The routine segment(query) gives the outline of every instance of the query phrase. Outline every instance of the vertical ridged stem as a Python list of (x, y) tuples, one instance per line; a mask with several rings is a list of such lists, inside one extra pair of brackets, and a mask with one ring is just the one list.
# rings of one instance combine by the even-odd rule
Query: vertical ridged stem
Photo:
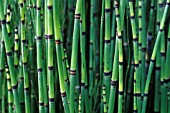
[(146, 109), (147, 102), (147, 98), (149, 89), (150, 79), (151, 81), (151, 76), (154, 64), (156, 54), (160, 40), (162, 32), (164, 27), (165, 21), (168, 11), (168, 6), (169, 8), (168, 2), (169, 4), (170, 0), (167, 0), (167, 4), (166, 4), (162, 19), (161, 21), (159, 30), (157, 36), (155, 44), (153, 50), (150, 63), (148, 71), (148, 75), (146, 81), (144, 93), (144, 98), (142, 106), (142, 113), (145, 113)]
[(56, 48), (57, 60), (57, 64), (59, 75), (60, 90), (63, 104), (64, 109), (65, 113), (69, 113), (68, 101), (67, 98), (68, 90), (66, 90), (66, 88), (68, 89), (68, 80), (66, 70), (64, 59), (64, 52), (62, 44), (63, 42), (62, 43), (62, 38), (63, 38), (61, 33), (61, 29), (59, 17), (59, 10), (57, 6), (58, 5), (59, 7), (59, 2), (55, 3), (57, 2), (53, 1), (53, 12), (54, 10), (53, 15), (54, 25), (55, 41)]
[(12, 89), (13, 90), (14, 102), (16, 110), (17, 113), (21, 113), (21, 109), (20, 108), (18, 95), (17, 88), (17, 80), (16, 75), (14, 69), (14, 65), (12, 56), (12, 52), (10, 44), (10, 41), (7, 31), (5, 17), (3, 13), (2, 0), (0, 0), (0, 15), (2, 30), (2, 36), (4, 37), (5, 45), (6, 52), (7, 56), (7, 62), (8, 64), (11, 77)]

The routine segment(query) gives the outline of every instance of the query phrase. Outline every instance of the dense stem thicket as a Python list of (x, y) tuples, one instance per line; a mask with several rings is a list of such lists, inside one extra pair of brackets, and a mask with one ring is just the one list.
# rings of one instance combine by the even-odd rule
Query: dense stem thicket
[(170, 58), (170, 0), (0, 0), (0, 19), (1, 23), (0, 30), (0, 113), (32, 113), (36, 112), (43, 113), (102, 113), (150, 113), (155, 112), (166, 113), (170, 113), (170, 69), (169, 71)]

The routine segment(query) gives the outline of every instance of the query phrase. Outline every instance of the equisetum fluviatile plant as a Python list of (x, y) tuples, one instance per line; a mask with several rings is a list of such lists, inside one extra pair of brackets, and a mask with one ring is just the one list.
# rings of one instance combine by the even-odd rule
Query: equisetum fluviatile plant
[(0, 113), (91, 113), (170, 113), (170, 22), (170, 0), (0, 0)]

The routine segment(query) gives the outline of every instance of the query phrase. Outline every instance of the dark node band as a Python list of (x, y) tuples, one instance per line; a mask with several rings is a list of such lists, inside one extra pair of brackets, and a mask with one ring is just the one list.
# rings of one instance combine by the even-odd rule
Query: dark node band
[(116, 38), (113, 36), (111, 36), (111, 40), (114, 40)]
[(129, 18), (134, 19), (135, 19), (135, 16), (132, 16)]
[(118, 39), (122, 39), (122, 36), (118, 36)]
[(121, 16), (119, 14), (115, 14), (117, 15), (115, 16), (119, 18)]
[(111, 10), (112, 9), (109, 8), (105, 9), (105, 13), (109, 13)]
[(142, 52), (145, 52), (146, 50), (146, 48), (142, 48)]
[(56, 45), (57, 44), (60, 44), (61, 43), (60, 40), (59, 38), (59, 40), (55, 40)]
[(161, 56), (165, 56), (165, 52), (161, 52), (161, 54), (160, 52)]
[(118, 2), (115, 3), (115, 8), (118, 8), (119, 6)]
[(170, 79), (164, 79), (164, 83), (168, 83), (170, 80)]
[(143, 63), (141, 62), (143, 61), (139, 60), (139, 64)]
[(76, 75), (76, 70), (71, 70), (70, 68), (70, 74), (72, 75)]
[(141, 93), (136, 93), (136, 96), (139, 97), (141, 96)]
[(137, 113), (137, 110), (133, 110), (133, 113)]
[(166, 5), (170, 5), (170, 2), (167, 2)]
[(27, 64), (27, 62), (23, 62), (23, 65), (26, 66)]
[(1, 44), (4, 44), (4, 40), (3, 41), (2, 39)]
[(5, 24), (6, 22), (5, 18), (4, 20), (1, 20), (1, 24)]
[(12, 89), (17, 89), (17, 85), (13, 86), (12, 85)]
[(142, 16), (138, 16), (138, 18), (142, 18)]
[(69, 12), (74, 12), (75, 10), (75, 8), (73, 7), (69, 9)]
[(18, 66), (19, 65), (14, 65), (14, 68), (17, 68)]
[(163, 7), (163, 3), (161, 3), (160, 2), (159, 7)]
[(160, 32), (163, 32), (163, 29), (159, 29)]
[(12, 106), (13, 103), (8, 103), (9, 106)]
[(149, 60), (153, 63), (156, 61), (153, 59)]
[(139, 40), (137, 38), (133, 38), (133, 41), (136, 42)]
[(42, 68), (38, 68), (37, 70), (38, 72), (42, 72)]
[(68, 79), (63, 80), (66, 82), (68, 82)]
[(10, 16), (10, 12), (8, 12), (7, 15)]
[(85, 85), (85, 89), (88, 89), (88, 85)]
[(40, 36), (36, 36), (37, 41), (38, 40), (41, 40), (43, 38)]
[(104, 93), (103, 96), (106, 96), (106, 93)]
[(25, 22), (25, 20), (21, 20), (21, 24), (24, 24)]
[(33, 8), (37, 9), (36, 8), (36, 5), (34, 3)]
[(52, 39), (53, 38), (53, 34), (49, 35), (47, 33), (47, 37), (48, 39)]
[(82, 32), (82, 35), (86, 35), (86, 32)]
[(48, 66), (49, 71), (50, 70), (53, 70), (53, 66)]
[(136, 83), (136, 80), (133, 80), (134, 83)]
[(142, 28), (137, 29), (140, 31), (142, 31)]
[(22, 43), (26, 43), (26, 40), (24, 39), (23, 38)]
[(93, 70), (93, 68), (91, 67), (89, 67), (89, 70)]
[(81, 83), (81, 86), (85, 86), (85, 83)]
[(5, 69), (0, 69), (0, 72), (3, 72), (4, 70)]
[(20, 7), (23, 8), (23, 3), (19, 3)]
[(135, 66), (133, 67), (137, 67), (135, 68), (139, 67), (139, 64), (138, 63), (133, 65)]
[(146, 93), (144, 93), (144, 96), (147, 97), (149, 95)]
[(25, 90), (23, 91), (28, 92), (29, 91), (29, 87), (23, 89)]
[(39, 103), (39, 106), (44, 106), (44, 102), (40, 102), (42, 103)]
[(160, 81), (161, 85), (165, 84), (164, 83), (164, 81)]
[(142, 46), (142, 43), (138, 43), (138, 46)]
[(8, 88), (8, 91), (12, 91), (11, 87), (9, 90)]
[(10, 21), (8, 21), (5, 23), (9, 25), (10, 23)]
[(6, 73), (9, 74), (9, 70), (7, 70)]
[(111, 79), (111, 84), (112, 86), (116, 86), (117, 85), (117, 81), (112, 81)]
[(123, 95), (125, 93), (122, 91), (118, 91), (119, 96), (120, 95)]
[(104, 101), (103, 104), (106, 104), (106, 101)]
[(52, 6), (47, 6), (48, 10), (52, 10)]
[(104, 76), (110, 76), (111, 72), (104, 72)]
[(119, 62), (119, 65), (123, 65), (123, 62)]
[(154, 5), (150, 5), (152, 6), (149, 8), (154, 9)]
[(36, 7), (36, 10), (41, 10), (41, 7)]
[(6, 54), (7, 56), (11, 56), (13, 54), (11, 52), (7, 52)]
[(74, 17), (76, 19), (80, 19), (80, 14), (75, 14)]
[(45, 35), (45, 39), (48, 39), (48, 35), (46, 33)]
[(54, 98), (49, 98), (49, 102), (54, 102)]
[(151, 36), (152, 34), (152, 32), (148, 32), (148, 35)]
[(24, 77), (20, 77), (20, 80), (24, 80)]
[(8, 4), (7, 7), (9, 10), (11, 9), (10, 4)]
[(168, 37), (167, 39), (168, 43), (170, 41), (170, 37)]
[(143, 6), (138, 6), (139, 9), (143, 8), (141, 7)]
[(66, 92), (62, 92), (64, 93), (61, 93), (61, 97), (66, 97)]
[(10, 32), (7, 34), (10, 36), (13, 34)]
[(93, 17), (96, 17), (98, 14), (96, 11), (93, 15)]
[(82, 24), (82, 19), (80, 19), (80, 23)]
[(90, 41), (89, 44), (92, 45), (93, 45), (93, 42)]
[(24, 105), (24, 102), (20, 102), (20, 105)]
[(105, 40), (105, 44), (110, 44), (110, 40)]
[(160, 67), (156, 66), (156, 70), (160, 70), (162, 68), (159, 66)]

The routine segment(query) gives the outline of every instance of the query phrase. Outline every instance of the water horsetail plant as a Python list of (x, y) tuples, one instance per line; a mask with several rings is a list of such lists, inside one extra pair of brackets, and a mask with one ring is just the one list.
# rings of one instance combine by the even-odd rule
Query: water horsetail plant
[(14, 103), (16, 110), (17, 113), (21, 113), (21, 109), (20, 107), (18, 94), (17, 87), (17, 78), (15, 73), (13, 60), (12, 55), (12, 51), (10, 43), (10, 39), (8, 35), (6, 25), (6, 21), (5, 16), (3, 12), (3, 8), (2, 6), (3, 2), (4, 1), (0, 0), (0, 16), (2, 31), (2, 37), (4, 38), (5, 46), (6, 53), (7, 57), (7, 64), (8, 64), (11, 77), (11, 81), (13, 94), (14, 98)]
[(30, 83), (29, 82), (28, 67), (27, 60), (28, 62), (28, 56), (27, 58), (28, 53), (28, 49), (26, 43), (26, 23), (25, 25), (26, 21), (25, 23), (26, 6), (26, 1), (22, 0), (19, 0), (20, 10), (20, 23), (21, 33), (20, 31), (21, 35), (20, 34), (21, 38), (21, 49), (22, 63), (23, 67), (22, 65), (23, 70), (24, 82), (24, 91), (25, 105), (25, 109), (26, 113), (30, 113), (30, 96), (29, 92), (30, 86), (29, 88), (30, 84), (29, 86)]
[(38, 98), (39, 102), (39, 113), (44, 113), (44, 95), (42, 94), (45, 94), (41, 91), (43, 91), (43, 76), (42, 65), (43, 67), (42, 62), (42, 38), (41, 34), (42, 36), (41, 21), (41, 14), (40, 16), (41, 12), (41, 0), (37, 0), (36, 3), (36, 11), (37, 9), (36, 14), (36, 25), (37, 23), (36, 28), (36, 40), (37, 56), (37, 63), (38, 79), (38, 85), (39, 99)]
[(150, 113), (155, 112), (170, 113), (170, 73), (169, 69), (170, 57), (170, 24), (169, 20), (170, 16), (170, 0), (57, 0), (0, 0), (0, 18), (1, 22), (0, 31), (0, 113), (32, 113), (36, 112), (45, 113), (100, 113), (129, 113), (133, 112), (142, 113)]

